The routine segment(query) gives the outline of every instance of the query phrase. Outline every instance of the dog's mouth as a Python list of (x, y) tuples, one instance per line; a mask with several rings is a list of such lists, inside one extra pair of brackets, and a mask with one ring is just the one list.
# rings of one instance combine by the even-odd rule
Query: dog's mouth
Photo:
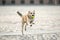
[(34, 19), (34, 15), (32, 15), (32, 19)]

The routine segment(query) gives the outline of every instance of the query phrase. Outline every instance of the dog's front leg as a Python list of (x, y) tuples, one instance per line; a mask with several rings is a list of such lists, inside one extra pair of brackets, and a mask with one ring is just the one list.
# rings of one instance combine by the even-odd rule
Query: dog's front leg
[(33, 22), (35, 20), (34, 19), (30, 20), (31, 25), (32, 24), (36, 24)]
[(30, 22), (31, 26), (30, 24), (31, 27), (33, 23), (34, 25), (33, 20), (31, 20)]
[(32, 26), (32, 22), (34, 21), (30, 21), (30, 28)]
[(23, 35), (23, 31), (24, 23), (22, 23), (22, 33)]

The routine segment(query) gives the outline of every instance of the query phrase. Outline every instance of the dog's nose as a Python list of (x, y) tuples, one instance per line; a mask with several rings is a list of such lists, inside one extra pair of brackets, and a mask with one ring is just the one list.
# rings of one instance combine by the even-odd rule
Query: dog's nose
[(32, 16), (34, 16), (33, 14)]

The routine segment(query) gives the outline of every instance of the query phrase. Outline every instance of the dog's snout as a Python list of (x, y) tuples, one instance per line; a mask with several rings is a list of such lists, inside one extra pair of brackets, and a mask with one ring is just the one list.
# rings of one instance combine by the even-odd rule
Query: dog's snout
[(33, 14), (32, 16), (34, 16)]

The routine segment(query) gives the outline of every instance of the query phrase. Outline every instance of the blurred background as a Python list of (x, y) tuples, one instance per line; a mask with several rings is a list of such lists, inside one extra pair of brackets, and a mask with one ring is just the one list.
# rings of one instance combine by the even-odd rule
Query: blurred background
[(60, 0), (0, 0), (0, 5), (23, 5), (21, 4), (26, 5), (32, 5), (30, 4), (37, 5), (60, 5)]

